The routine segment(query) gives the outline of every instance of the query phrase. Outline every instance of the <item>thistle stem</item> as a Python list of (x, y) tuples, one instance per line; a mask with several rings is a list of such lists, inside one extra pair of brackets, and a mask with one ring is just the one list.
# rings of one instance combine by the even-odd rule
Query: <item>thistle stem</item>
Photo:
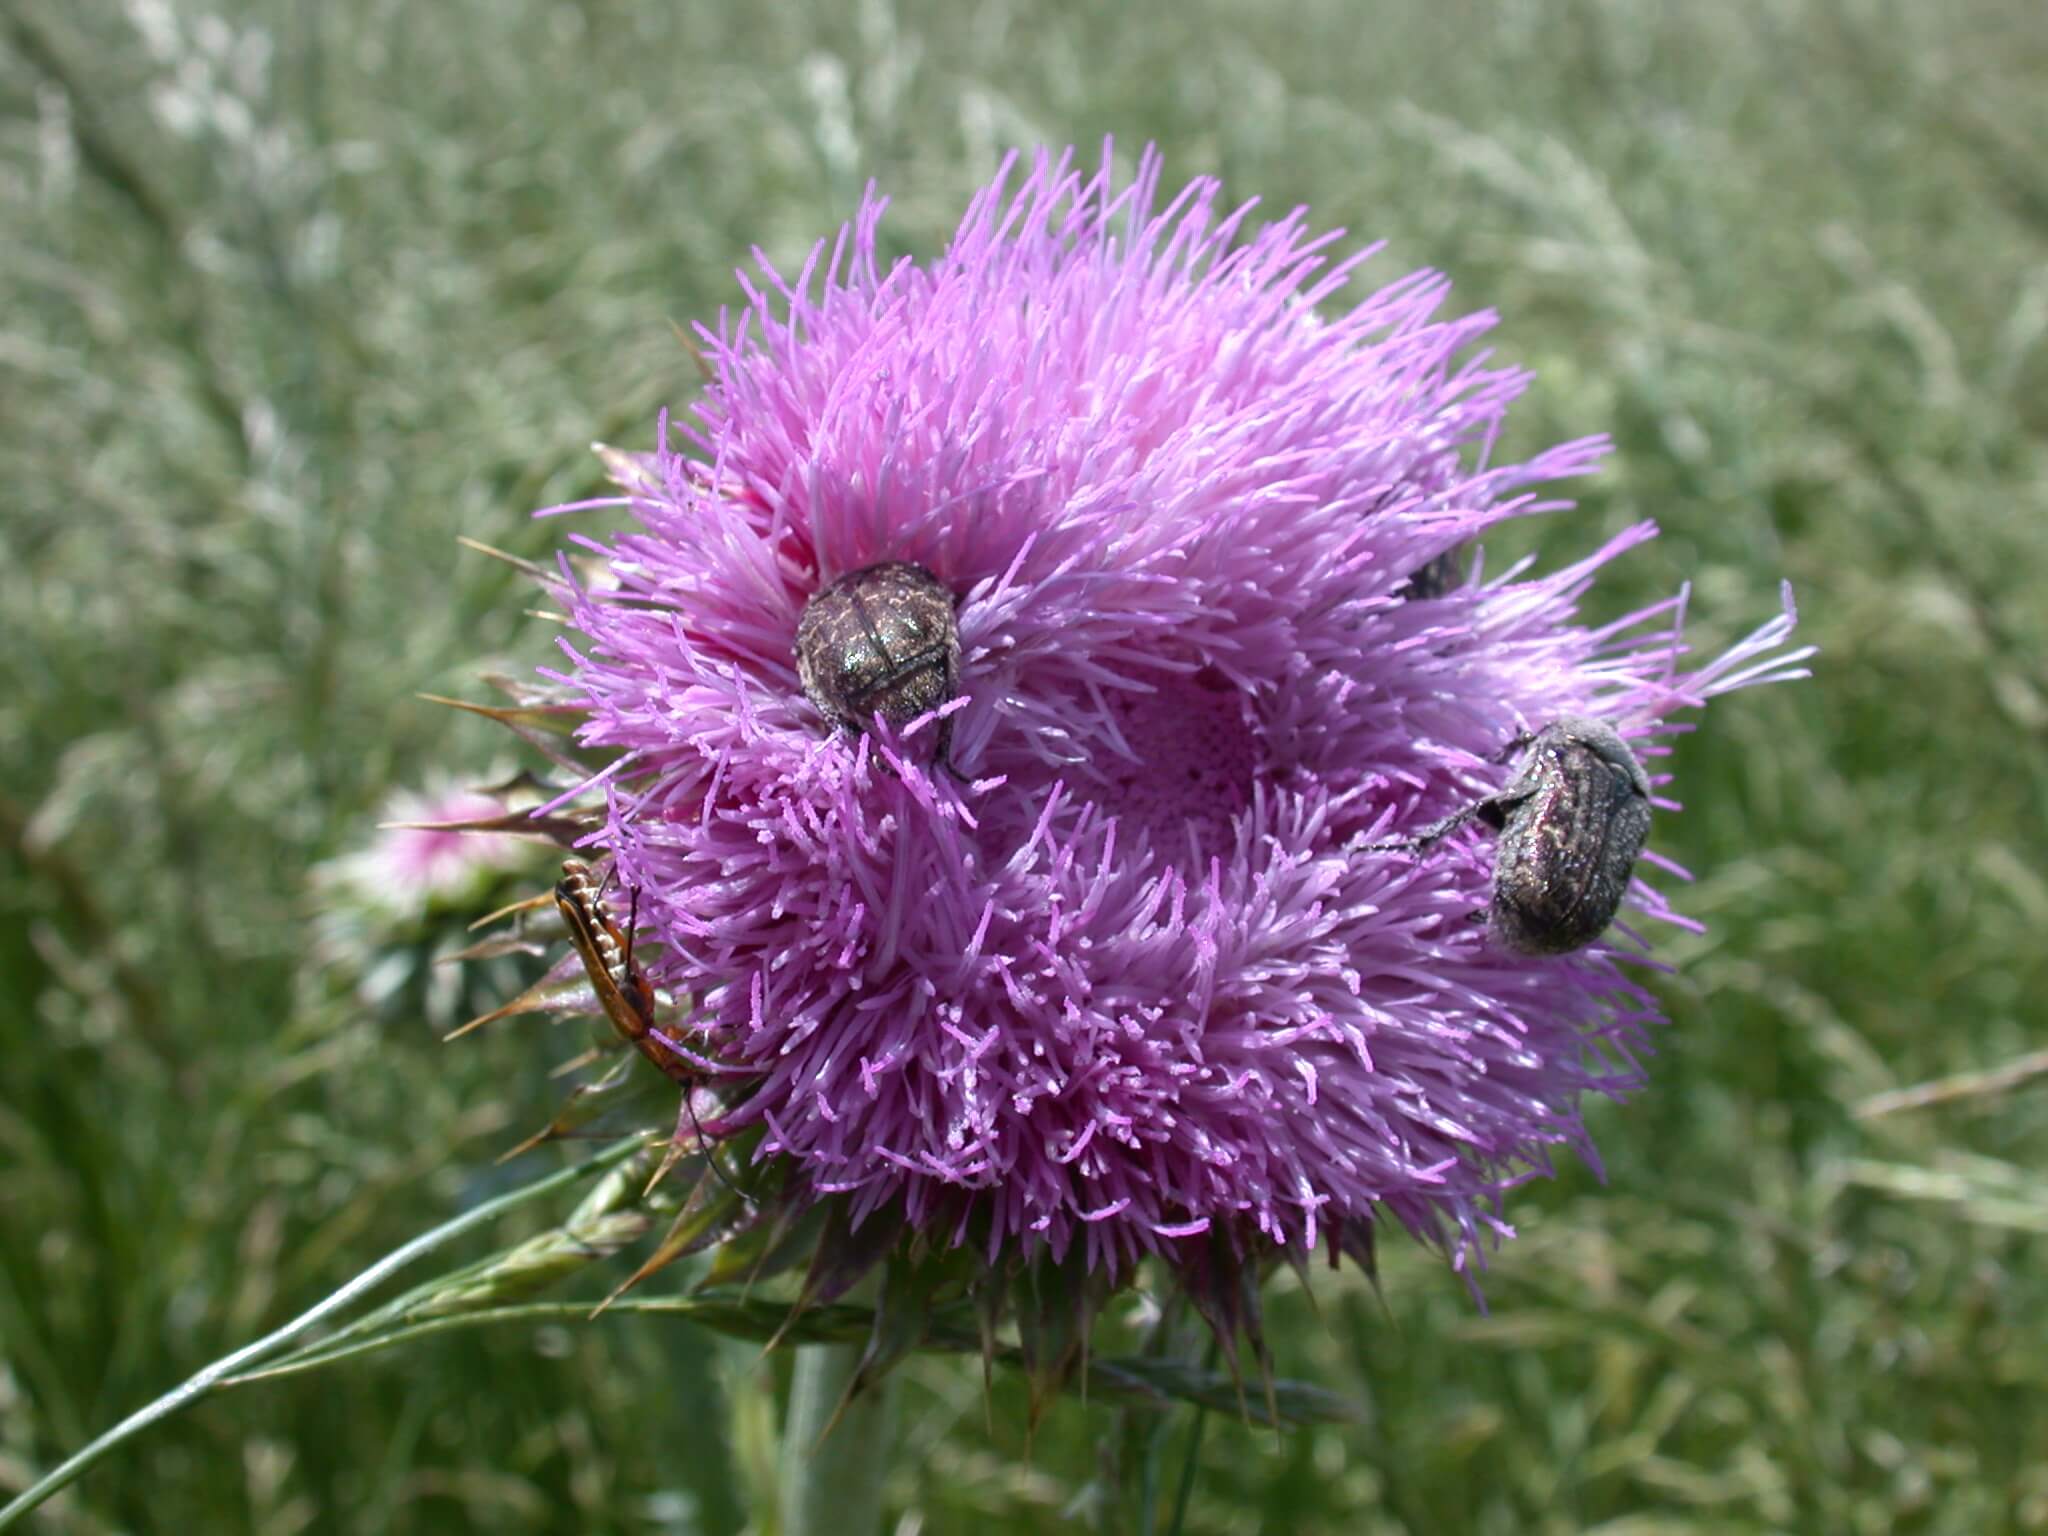
[(393, 1273), (454, 1238), (523, 1203), (619, 1163), (640, 1150), (645, 1138), (631, 1137), (617, 1143), (588, 1162), (565, 1169), (475, 1207), (395, 1249), (283, 1327), (219, 1359), (113, 1427), (39, 1479), (0, 1511), (0, 1530), (4, 1530), (128, 1440), (151, 1425), (173, 1415), (222, 1386), (228, 1378), (268, 1358), (381, 1283)]
[(892, 1374), (846, 1403), (845, 1393), (856, 1374), (864, 1349), (863, 1343), (803, 1346), (798, 1348), (782, 1444), (779, 1495), (782, 1536), (873, 1536), (880, 1531), (882, 1486), (895, 1426), (897, 1378)]

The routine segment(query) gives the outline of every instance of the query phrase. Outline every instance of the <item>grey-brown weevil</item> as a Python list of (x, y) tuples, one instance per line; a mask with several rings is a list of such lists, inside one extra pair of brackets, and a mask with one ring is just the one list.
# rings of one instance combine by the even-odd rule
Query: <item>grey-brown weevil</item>
[(1507, 948), (1526, 954), (1564, 954), (1593, 942), (1615, 918), (1652, 819), (1648, 778), (1631, 748), (1609, 724), (1589, 717), (1566, 716), (1521, 742), (1527, 747), (1517, 771), (1506, 787), (1440, 820), (1415, 837), (1380, 846), (1423, 852), (1472, 818), (1499, 831), (1488, 922), (1494, 934)]
[[(802, 611), (795, 636), (798, 676), (807, 698), (829, 719), (856, 732), (868, 727), (877, 713), (898, 729), (952, 699), (959, 689), (960, 649), (953, 594), (925, 567), (905, 560), (870, 565), (838, 577), (811, 597)], [(952, 720), (937, 722), (935, 759), (947, 763)]]
[(1439, 598), (1465, 582), (1467, 571), (1464, 547), (1458, 546), (1439, 554), (1411, 572), (1394, 590), (1394, 596), (1405, 601)]

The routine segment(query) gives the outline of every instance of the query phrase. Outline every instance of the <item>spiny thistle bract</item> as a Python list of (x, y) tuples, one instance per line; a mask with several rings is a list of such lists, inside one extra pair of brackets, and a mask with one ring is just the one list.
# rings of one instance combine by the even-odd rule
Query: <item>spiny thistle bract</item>
[[(1021, 1315), (1026, 1358), (1065, 1359), (1095, 1300), (1157, 1254), (1224, 1335), (1255, 1328), (1257, 1270), (1328, 1247), (1369, 1263), (1375, 1223), (1388, 1216), (1466, 1268), (1506, 1227), (1500, 1197), (1567, 1148), (1592, 1160), (1580, 1101), (1631, 1092), (1657, 1004), (1632, 976), (1643, 949), (1632, 927), (1558, 957), (1509, 952), (1483, 927), (1493, 843), (1475, 828), (1422, 861), (1381, 847), (1505, 782), (1508, 744), (1562, 715), (1610, 720), (1655, 767), (1670, 714), (1741, 685), (1798, 675), (1787, 612), (1705, 669), (1683, 670), (1684, 594), (1602, 627), (1577, 617), (1597, 572), (1656, 532), (1640, 524), (1563, 569), (1487, 575), (1441, 559), (1503, 521), (1566, 508), (1546, 487), (1593, 471), (1608, 444), (1590, 436), (1509, 465), (1490, 461), (1505, 410), (1529, 379), (1470, 350), (1494, 317), (1439, 318), (1449, 283), (1419, 271), (1342, 306), (1361, 262), (1295, 212), (1263, 226), (1200, 179), (1162, 204), (1154, 154), (1120, 187), (1105, 157), (1091, 176), (1066, 155), (1005, 162), (937, 261), (878, 263), (879, 196), (788, 281), (761, 258), (742, 313), (700, 333), (709, 385), (648, 455), (602, 451), (622, 495), (603, 501), (637, 523), (548, 577), (577, 632), (545, 698), (603, 764), (579, 789), (605, 810), (585, 849), (635, 901), (648, 974), (686, 1008), (670, 1028), (717, 1102), (704, 1128), (786, 1228), (800, 1210), (829, 1206), (806, 1295), (824, 1300), (891, 1251), (1040, 1298)], [(795, 636), (808, 599), (837, 577), (883, 561), (914, 561), (954, 596), (960, 658), (956, 695), (933, 715), (855, 733), (822, 716), (800, 685)], [(1682, 923), (1639, 878), (1634, 917)], [(950, 764), (915, 738), (946, 723)]]

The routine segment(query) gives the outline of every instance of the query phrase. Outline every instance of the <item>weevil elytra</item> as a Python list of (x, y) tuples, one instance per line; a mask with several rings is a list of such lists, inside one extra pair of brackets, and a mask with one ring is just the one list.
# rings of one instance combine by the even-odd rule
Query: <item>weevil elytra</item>
[(1532, 955), (1557, 955), (1578, 949), (1598, 938), (1615, 918), (1652, 820), (1649, 780), (1631, 748), (1611, 726), (1591, 717), (1567, 716), (1555, 720), (1529, 739), (1516, 774), (1504, 788), (1446, 817), (1412, 838), (1380, 846), (1423, 852), (1473, 818), (1499, 831), (1488, 923), (1498, 940), (1509, 949)]
[[(796, 629), (796, 656), (799, 679), (808, 699), (829, 719), (856, 732), (868, 727), (877, 713), (898, 728), (948, 702), (958, 692), (960, 649), (953, 594), (926, 567), (903, 560), (866, 566), (837, 578), (808, 599)], [(935, 733), (936, 761), (947, 762), (952, 720), (940, 720)]]

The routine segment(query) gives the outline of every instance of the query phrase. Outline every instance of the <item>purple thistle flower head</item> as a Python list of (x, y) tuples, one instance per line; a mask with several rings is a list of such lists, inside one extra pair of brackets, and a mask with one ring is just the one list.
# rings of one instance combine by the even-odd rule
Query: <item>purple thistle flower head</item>
[[(1219, 1235), (1236, 1251), (1342, 1246), (1385, 1213), (1462, 1261), (1475, 1256), (1505, 1191), (1569, 1148), (1591, 1159), (1580, 1101), (1630, 1091), (1656, 1004), (1632, 976), (1644, 953), (1632, 926), (1561, 957), (1512, 953), (1471, 917), (1487, 905), (1493, 840), (1477, 827), (1422, 858), (1382, 846), (1505, 783), (1511, 740), (1565, 714), (1611, 721), (1655, 767), (1671, 713), (1743, 684), (1796, 675), (1787, 614), (1702, 671), (1683, 669), (1684, 594), (1605, 627), (1581, 622), (1578, 604), (1603, 565), (1655, 534), (1645, 523), (1560, 571), (1486, 574), (1446, 558), (1505, 520), (1566, 507), (1545, 487), (1594, 470), (1606, 440), (1573, 440), (1518, 464), (1493, 462), (1495, 434), (1528, 377), (1471, 350), (1494, 317), (1441, 318), (1448, 282), (1422, 271), (1353, 298), (1359, 264), (1295, 213), (1262, 226), (1203, 179), (1164, 199), (1155, 155), (1119, 187), (1105, 157), (1092, 176), (1065, 157), (1006, 162), (937, 261), (877, 262), (878, 196), (787, 281), (760, 254), (742, 315), (702, 334), (712, 381), (688, 423), (664, 421), (657, 453), (606, 456), (638, 529), (586, 545), (607, 575), (575, 585), (567, 670), (584, 744), (612, 753), (599, 846), (636, 897), (656, 982), (695, 1001), (686, 1043), (726, 1090), (716, 1134), (756, 1131), (756, 1156), (791, 1160), (812, 1196), (844, 1195), (852, 1223), (886, 1210), (938, 1241), (1069, 1259), (1115, 1278), (1148, 1252), (1196, 1267)], [(837, 577), (884, 561), (914, 561), (953, 594), (960, 658), (955, 696), (915, 721), (852, 733), (819, 713), (800, 683), (794, 638), (808, 599)], [(1679, 921), (1640, 879), (1634, 917)]]

